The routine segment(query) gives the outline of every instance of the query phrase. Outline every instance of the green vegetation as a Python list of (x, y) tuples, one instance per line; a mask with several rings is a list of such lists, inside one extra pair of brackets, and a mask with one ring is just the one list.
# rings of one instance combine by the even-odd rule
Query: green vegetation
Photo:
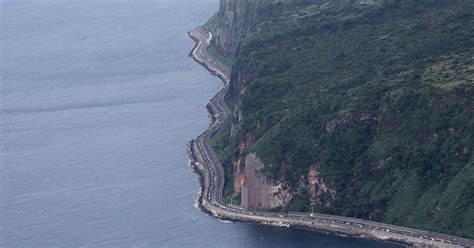
[(208, 48), (208, 52), (216, 59), (221, 62), (228, 65), (232, 65), (234, 60), (234, 58), (232, 55), (228, 56), (224, 56), (219, 53), (216, 46), (214, 42), (212, 42)]
[[(351, 1), (299, 1), (293, 3), (267, 0), (251, 5), (252, 10), (242, 13), (259, 13), (247, 16), (234, 61), (229, 103), (242, 111), (242, 122), (234, 118), (212, 139), (227, 172), (232, 175), (232, 160), (240, 156), (237, 145), (246, 134), (250, 133), (257, 139), (251, 148), (265, 163), (264, 174), (270, 179), (283, 179), (298, 189), (299, 179), (307, 174), (310, 166), (320, 164), (320, 174), (338, 194), (332, 206), (314, 206), (319, 212), (351, 216), (474, 238), (474, 14), (474, 2), (469, 0), (436, 1), (432, 0), (366, 1), (362, 4)], [(287, 209), (306, 211), (310, 209), (307, 191), (300, 190)], [(232, 195), (232, 176), (226, 176), (226, 196)], [(237, 136), (230, 138), (231, 121), (240, 128)], [(280, 174), (282, 165), (286, 167), (284, 175)], [(244, 82), (242, 74), (251, 79)], [(215, 19), (215, 28), (220, 28)]]
[(239, 194), (235, 194), (233, 187), (234, 181), (234, 177), (232, 161), (232, 155), (234, 152), (236, 145), (230, 145), (228, 137), (230, 137), (230, 118), (224, 121), (221, 127), (218, 131), (211, 139), (211, 145), (218, 155), (219, 160), (220, 160), (224, 168), (225, 179), (224, 184), (224, 199), (227, 203), (231, 203), (235, 205), (240, 205), (241, 195)]

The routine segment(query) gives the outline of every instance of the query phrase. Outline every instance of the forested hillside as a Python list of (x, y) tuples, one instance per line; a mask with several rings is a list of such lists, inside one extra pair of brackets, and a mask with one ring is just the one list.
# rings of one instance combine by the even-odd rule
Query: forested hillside
[[(272, 1), (221, 0), (220, 10), (205, 26), (215, 34), (212, 49), (233, 63), (231, 86), (227, 99), (235, 114), (212, 140), (226, 169), (226, 196), (234, 202), (261, 202), (255, 208), (270, 208), (276, 211), (314, 211), (362, 218), (474, 238), (474, 0), (439, 1), (435, 0), (400, 0), (330, 1), (326, 0)], [(248, 180), (255, 180), (249, 164), (262, 164), (257, 173), (272, 189), (267, 195), (282, 199), (266, 204), (260, 194), (254, 195)]]

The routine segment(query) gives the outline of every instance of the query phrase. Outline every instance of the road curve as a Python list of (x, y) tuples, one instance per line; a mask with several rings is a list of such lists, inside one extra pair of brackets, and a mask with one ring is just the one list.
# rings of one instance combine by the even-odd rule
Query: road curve
[(231, 112), (224, 99), (229, 87), (231, 68), (215, 59), (208, 53), (207, 48), (212, 38), (212, 34), (199, 27), (187, 33), (196, 43), (190, 54), (192, 58), (218, 77), (224, 82), (224, 87), (208, 102), (207, 106), (211, 119), (209, 127), (200, 135), (190, 142), (188, 150), (191, 164), (200, 177), (201, 191), (199, 198), (199, 206), (202, 210), (219, 219), (271, 225), (302, 228), (321, 232), (367, 239), (372, 239), (393, 242), (408, 246), (427, 247), (474, 247), (474, 240), (409, 228), (353, 218), (322, 214), (296, 213), (253, 212), (226, 204), (223, 198), (224, 178), (224, 170), (209, 142), (212, 135), (216, 133), (223, 121), (229, 116)]

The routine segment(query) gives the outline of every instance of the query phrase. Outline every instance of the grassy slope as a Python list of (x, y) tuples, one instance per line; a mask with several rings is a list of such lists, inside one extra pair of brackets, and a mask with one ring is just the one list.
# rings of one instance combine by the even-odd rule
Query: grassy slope
[[(253, 79), (243, 96), (231, 91), (233, 99), (241, 98), (244, 117), (241, 133), (251, 132), (259, 138), (253, 148), (266, 164), (265, 173), (270, 178), (277, 178), (282, 164), (287, 166), (284, 178), (296, 186), (300, 175), (306, 175), (309, 166), (320, 163), (322, 176), (331, 182), (338, 193), (337, 199), (329, 209), (319, 205), (318, 211), (351, 216), (466, 236), (474, 239), (474, 165), (472, 153), (474, 146), (474, 94), (473, 31), (472, 1), (413, 1), (405, 0), (385, 7), (348, 5), (274, 4), (258, 10), (258, 17), (242, 42), (235, 59), (234, 70), (252, 75)], [(227, 149), (227, 163), (236, 146), (224, 141), (228, 135), (223, 135), (214, 142), (222, 144), (221, 150)], [(293, 210), (308, 210), (305, 192), (291, 204)], [(327, 123), (335, 119), (344, 120), (331, 134), (326, 131)], [(234, 76), (232, 84), (236, 89), (238, 82)]]

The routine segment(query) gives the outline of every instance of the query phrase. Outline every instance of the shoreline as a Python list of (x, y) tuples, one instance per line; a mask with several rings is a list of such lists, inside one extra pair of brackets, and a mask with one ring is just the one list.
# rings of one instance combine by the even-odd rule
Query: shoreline
[(191, 31), (187, 33), (189, 34), (188, 35), (195, 43), (193, 47), (189, 53), (188, 54), (189, 58), (190, 57), (196, 62), (202, 66), (208, 71), (212, 74), (217, 77), (226, 85), (228, 84), (230, 80), (226, 78), (225, 77), (222, 73), (213, 68), (210, 67), (209, 64), (194, 56), (193, 54), (198, 47), (201, 41), (196, 37), (192, 35)]
[[(448, 235), (413, 229), (346, 217), (317, 214), (311, 216), (307, 213), (286, 214), (265, 212), (251, 212), (224, 204), (222, 197), (223, 184), (215, 174), (222, 171), (222, 165), (215, 163), (215, 156), (206, 143), (218, 129), (223, 121), (229, 114), (228, 107), (222, 101), (227, 92), (230, 79), (230, 69), (216, 63), (214, 59), (206, 53), (207, 48), (210, 38), (203, 38), (207, 36), (212, 37), (211, 33), (207, 33), (199, 27), (187, 33), (195, 44), (189, 55), (194, 60), (223, 81), (224, 86), (206, 105), (211, 120), (208, 128), (201, 134), (189, 143), (188, 148), (189, 163), (199, 177), (200, 189), (198, 200), (198, 207), (205, 213), (220, 220), (233, 221), (254, 224), (303, 229), (337, 236), (394, 243), (404, 246), (419, 247), (474, 247), (474, 241)], [(218, 66), (225, 68), (219, 71)]]

